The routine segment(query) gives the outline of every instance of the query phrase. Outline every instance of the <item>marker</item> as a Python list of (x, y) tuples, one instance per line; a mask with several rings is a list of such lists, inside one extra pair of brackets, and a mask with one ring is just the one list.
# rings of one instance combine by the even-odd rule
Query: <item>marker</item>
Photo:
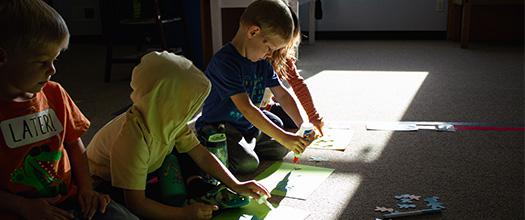
[(148, 180), (146, 184), (155, 184), (159, 182), (159, 180), (157, 176), (153, 177), (152, 179)]
[(274, 209), (274, 208), (271, 203), (266, 199), (269, 198), (265, 195), (262, 195), (262, 197), (261, 195), (257, 201), (258, 204), (263, 204), (263, 203), (272, 210)]
[(385, 218), (395, 218), (408, 216), (412, 216), (425, 214), (429, 214), (440, 213), (441, 211), (441, 209), (423, 209), (421, 210), (410, 211), (404, 212), (397, 212), (385, 214), (382, 216)]

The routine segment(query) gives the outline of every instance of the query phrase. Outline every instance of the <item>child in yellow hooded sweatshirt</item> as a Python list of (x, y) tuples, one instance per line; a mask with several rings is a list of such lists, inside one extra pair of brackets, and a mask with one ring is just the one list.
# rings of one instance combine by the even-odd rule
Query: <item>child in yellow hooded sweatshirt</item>
[[(200, 144), (194, 133), (188, 128), (187, 123), (198, 111), (208, 94), (211, 86), (204, 74), (185, 58), (168, 52), (152, 52), (143, 57), (140, 64), (134, 68), (131, 83), (132, 90), (131, 97), (133, 104), (128, 110), (115, 118), (98, 131), (88, 146), (89, 167), (92, 174), (107, 183), (111, 184), (113, 195), (116, 191), (122, 193), (124, 202), (130, 210), (140, 217), (158, 219), (208, 219), (212, 217), (212, 212), (229, 204), (223, 200), (232, 199), (243, 204), (247, 199), (229, 190), (226, 186), (243, 195), (258, 198), (263, 195), (270, 196), (268, 190), (255, 181), (240, 182), (221, 164), (219, 160)], [(166, 190), (177, 191), (174, 187), (161, 187), (168, 182), (174, 184), (181, 180), (186, 187), (190, 196), (200, 201), (183, 207), (174, 207), (171, 202), (162, 199), (170, 196)], [(200, 169), (220, 180), (225, 185), (215, 186), (207, 183), (200, 175)], [(180, 170), (175, 167), (179, 164)]]

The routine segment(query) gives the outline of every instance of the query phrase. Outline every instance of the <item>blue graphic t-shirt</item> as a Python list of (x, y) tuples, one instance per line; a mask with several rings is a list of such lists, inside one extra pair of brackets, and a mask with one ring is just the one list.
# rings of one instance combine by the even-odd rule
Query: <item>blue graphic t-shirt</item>
[(264, 93), (265, 88), (269, 88), (280, 85), (281, 83), (269, 62), (265, 60), (254, 62), (240, 55), (236, 49), (231, 43), (228, 43), (216, 53), (210, 62), (205, 72), (212, 85), (211, 91), (203, 106), (202, 116), (196, 121), (196, 128), (199, 129), (205, 124), (211, 123), (226, 122), (231, 124), (237, 128), (241, 133), (245, 134), (254, 127), (238, 110), (230, 98), (233, 95), (240, 93), (247, 93), (253, 103), (257, 106), (261, 103)]

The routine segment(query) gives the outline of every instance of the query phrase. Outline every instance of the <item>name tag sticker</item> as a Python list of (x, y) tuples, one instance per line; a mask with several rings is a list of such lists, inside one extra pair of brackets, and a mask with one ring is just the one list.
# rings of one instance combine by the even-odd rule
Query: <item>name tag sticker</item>
[(64, 129), (61, 123), (58, 119), (53, 109), (47, 109), (36, 113), (15, 118), (0, 122), (1, 130), (5, 141), (8, 147), (12, 149), (41, 141), (58, 134)]

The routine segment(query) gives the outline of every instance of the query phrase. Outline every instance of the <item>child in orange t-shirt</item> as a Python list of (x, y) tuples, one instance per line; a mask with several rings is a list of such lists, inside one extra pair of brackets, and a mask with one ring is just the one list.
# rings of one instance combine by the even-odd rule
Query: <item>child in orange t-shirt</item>
[(84, 146), (80, 137), (88, 128), (90, 123), (79, 110), (67, 93), (57, 82), (48, 81), (56, 73), (54, 62), (61, 51), (68, 46), (69, 34), (66, 24), (57, 12), (41, 0), (2, 0), (0, 4), (0, 26), (4, 30), (0, 36), (0, 125), (0, 197), (0, 219), (18, 218), (33, 219), (138, 219), (123, 207), (115, 203), (106, 195), (100, 194), (92, 189), (87, 163)]

